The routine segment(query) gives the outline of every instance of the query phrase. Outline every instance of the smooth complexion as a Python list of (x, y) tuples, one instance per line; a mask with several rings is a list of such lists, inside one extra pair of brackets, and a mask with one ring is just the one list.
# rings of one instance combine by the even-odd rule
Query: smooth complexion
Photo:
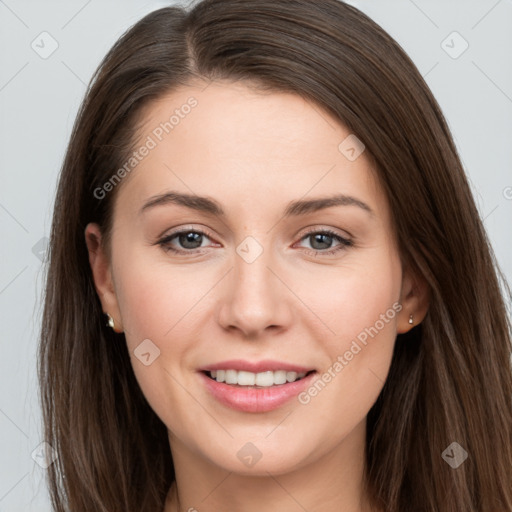
[[(97, 291), (104, 311), (113, 315), (117, 328), (124, 331), (135, 375), (148, 402), (167, 427), (176, 473), (176, 483), (169, 491), (165, 512), (180, 510), (265, 512), (360, 512), (369, 510), (362, 483), (367, 413), (379, 395), (388, 374), (396, 335), (410, 330), (409, 315), (414, 314), (414, 325), (422, 321), (428, 307), (424, 283), (402, 269), (387, 201), (366, 153), (350, 162), (337, 147), (351, 132), (319, 107), (294, 94), (256, 91), (246, 83), (216, 82), (181, 87), (146, 108), (139, 140), (143, 141), (175, 109), (194, 96), (199, 104), (138, 165), (121, 185), (115, 202), (111, 262), (106, 258), (98, 225), (88, 224), (85, 234)], [(249, 412), (224, 405), (209, 392), (199, 369), (226, 360), (239, 359), (251, 362), (274, 360), (315, 369), (320, 375), (348, 350), (358, 334), (372, 325), (398, 301), (403, 308), (306, 406), (294, 398), (266, 412)], [(210, 198), (224, 210), (223, 216), (162, 200), (145, 208), (154, 198), (171, 191)], [(291, 202), (330, 197), (341, 193), (357, 201), (296, 215), (283, 215)], [(148, 338), (161, 352), (147, 367), (133, 353)], [(250, 264), (236, 250), (251, 236), (263, 250)], [(262, 456), (254, 465), (246, 465), (238, 454), (251, 449), (251, 442)], [(181, 229), (192, 234), (176, 236), (160, 246), (159, 241)], [(342, 238), (320, 236), (327, 229)]]

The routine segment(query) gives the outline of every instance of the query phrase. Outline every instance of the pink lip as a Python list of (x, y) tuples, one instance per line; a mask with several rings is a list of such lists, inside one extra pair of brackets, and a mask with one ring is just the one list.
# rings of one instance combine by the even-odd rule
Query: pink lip
[(257, 362), (253, 362), (241, 360), (228, 360), (230, 361), (225, 361), (200, 368), (199, 371), (225, 370), (231, 369), (239, 371), (248, 371), (253, 373), (257, 373), (267, 371), (277, 371), (282, 370), (291, 372), (292, 371), (299, 373), (306, 373), (315, 369), (313, 368), (308, 368), (283, 362), (271, 360), (265, 360)]
[[(208, 391), (222, 404), (236, 410), (247, 412), (257, 413), (270, 411), (278, 408), (293, 398), (310, 385), (317, 372), (314, 372), (295, 382), (261, 388), (237, 386), (224, 383), (220, 383), (213, 379), (203, 372), (198, 372)], [(224, 362), (220, 368), (237, 369), (232, 366), (224, 366)], [(284, 369), (282, 365), (279, 369)]]

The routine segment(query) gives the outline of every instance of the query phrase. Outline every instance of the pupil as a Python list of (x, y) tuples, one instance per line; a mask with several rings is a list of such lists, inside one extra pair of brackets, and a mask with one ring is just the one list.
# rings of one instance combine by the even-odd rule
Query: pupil
[[(200, 233), (188, 232), (179, 236), (180, 242), (183, 247), (193, 249), (197, 248), (201, 246), (201, 239), (202, 235)], [(325, 234), (317, 234), (309, 236), (315, 241), (311, 244), (314, 246), (317, 242), (322, 246), (316, 249), (323, 249), (327, 248), (331, 245), (332, 241), (332, 236)]]
[[(201, 239), (202, 235), (199, 233), (197, 233), (190, 232), (185, 234), (181, 234), (179, 238), (180, 239), (180, 243), (183, 247), (193, 249), (197, 248), (201, 246)], [(197, 243), (199, 239), (199, 243), (197, 245)], [(190, 242), (193, 245), (189, 245)], [(195, 243), (196, 245), (193, 244)]]
[[(329, 247), (331, 242), (332, 242), (332, 238), (330, 235), (326, 234), (315, 234), (317, 235), (312, 235), (315, 242), (320, 238), (318, 237), (325, 237), (329, 240), (326, 242), (321, 242), (320, 240), (320, 243), (326, 245), (325, 247), (321, 247), (318, 249), (324, 249)], [(313, 246), (314, 248), (314, 244), (312, 244)]]

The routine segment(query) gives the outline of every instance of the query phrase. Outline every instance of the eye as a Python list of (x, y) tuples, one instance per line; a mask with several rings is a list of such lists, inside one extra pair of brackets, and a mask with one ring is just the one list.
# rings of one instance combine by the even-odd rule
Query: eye
[[(197, 229), (181, 229), (183, 230), (176, 231), (159, 240), (158, 243), (164, 250), (180, 254), (192, 254), (202, 251), (198, 251), (201, 247), (204, 238), (210, 238), (210, 236), (207, 232)], [(176, 248), (172, 244), (174, 238), (180, 244), (183, 249)]]
[[(157, 242), (165, 251), (170, 251), (177, 254), (194, 254), (200, 252), (205, 238), (209, 240), (212, 236), (207, 232), (199, 229), (181, 229), (166, 236)], [(309, 239), (313, 246), (312, 250), (305, 251), (311, 253), (315, 256), (319, 254), (323, 256), (333, 254), (345, 249), (353, 245), (352, 241), (328, 229), (322, 230), (311, 230), (304, 235), (301, 240)], [(332, 249), (328, 250), (335, 240), (339, 243)], [(179, 244), (182, 248), (176, 248), (173, 242)]]
[[(315, 256), (320, 253), (322, 256), (327, 255), (331, 255), (343, 250), (353, 245), (352, 241), (344, 237), (329, 229), (323, 230), (314, 230), (310, 231), (303, 236), (301, 240), (309, 239), (313, 247), (313, 251), (307, 251)], [(339, 243), (332, 249), (326, 250), (330, 248), (325, 246), (332, 246), (333, 241), (337, 241)]]

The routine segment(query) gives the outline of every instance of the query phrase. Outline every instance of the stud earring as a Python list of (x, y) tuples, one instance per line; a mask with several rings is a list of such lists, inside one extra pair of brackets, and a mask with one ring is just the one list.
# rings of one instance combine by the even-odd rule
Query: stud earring
[(105, 313), (108, 318), (107, 325), (111, 328), (112, 328), (115, 333), (121, 333), (124, 331), (116, 329), (115, 322), (113, 318), (109, 313)]
[(413, 322), (413, 315), (411, 314), (408, 321), (410, 325), (411, 324), (412, 326)]
[(118, 332), (115, 329), (115, 323), (113, 318), (110, 314), (106, 313), (108, 320), (107, 325), (115, 331), (113, 332)]

